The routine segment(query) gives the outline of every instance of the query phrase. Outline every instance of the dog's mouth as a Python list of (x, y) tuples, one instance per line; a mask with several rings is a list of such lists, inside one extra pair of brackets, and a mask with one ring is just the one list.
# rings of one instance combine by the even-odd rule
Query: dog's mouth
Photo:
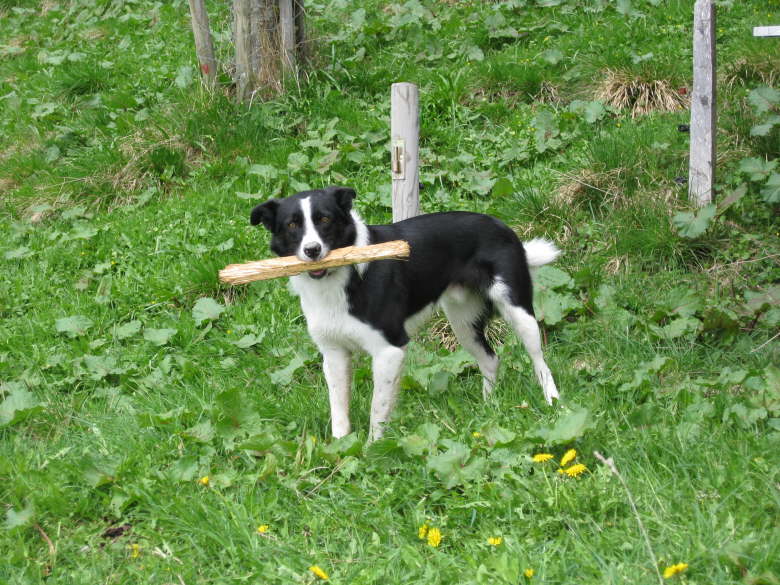
[(321, 270), (309, 271), (308, 274), (311, 278), (316, 279), (320, 279), (326, 276), (328, 272), (327, 268)]

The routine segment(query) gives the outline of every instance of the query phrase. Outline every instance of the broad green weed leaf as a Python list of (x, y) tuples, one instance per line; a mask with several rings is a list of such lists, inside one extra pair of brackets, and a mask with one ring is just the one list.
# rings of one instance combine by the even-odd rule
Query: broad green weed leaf
[(490, 426), (484, 433), (485, 438), (491, 446), (499, 447), (508, 445), (514, 441), (517, 435), (513, 432), (498, 426)]
[(13, 508), (8, 508), (6, 511), (6, 517), (4, 525), (5, 530), (9, 530), (30, 525), (33, 521), (34, 517), (34, 510), (33, 506), (30, 502), (23, 509), (18, 511)]
[(705, 233), (716, 214), (717, 209), (715, 204), (710, 204), (693, 213), (689, 212), (679, 212), (671, 219), (680, 236), (689, 239), (694, 239)]
[(748, 101), (754, 106), (754, 111), (758, 114), (763, 114), (769, 111), (780, 103), (780, 91), (770, 87), (763, 86), (752, 90), (748, 96)]
[(597, 101), (590, 101), (586, 106), (584, 112), (584, 119), (590, 124), (596, 123), (605, 117), (608, 112), (602, 103)]
[(561, 288), (565, 288), (570, 289), (574, 287), (574, 280), (568, 273), (554, 266), (549, 265), (545, 265), (536, 270), (534, 276), (534, 283), (540, 288), (554, 289)]
[(768, 178), (771, 172), (777, 167), (777, 160), (767, 160), (759, 158), (745, 158), (741, 160), (739, 167), (740, 172), (747, 174), (751, 181), (762, 181)]
[(171, 427), (175, 421), (177, 421), (180, 416), (186, 412), (185, 407), (181, 406), (162, 413), (140, 413), (136, 415), (136, 419), (141, 426), (146, 427)]
[(560, 293), (550, 290), (543, 290), (538, 293), (536, 305), (539, 315), (539, 319), (548, 325), (554, 325), (561, 322), (568, 314), (582, 306), (582, 303), (572, 295), (568, 293)]
[(764, 201), (771, 204), (780, 203), (780, 174), (776, 173), (772, 173), (761, 191), (761, 195)]
[(767, 118), (764, 123), (753, 126), (750, 131), (750, 136), (768, 136), (774, 127), (780, 124), (780, 116), (774, 115)]
[(144, 328), (143, 338), (157, 346), (162, 346), (168, 343), (173, 336), (177, 333), (177, 329), (163, 328), (159, 329), (153, 328)]
[(514, 193), (514, 187), (512, 181), (506, 178), (507, 177), (502, 177), (495, 182), (492, 187), (491, 193), (492, 197), (499, 198), (506, 197)]
[(83, 474), (83, 478), (90, 487), (95, 488), (112, 483), (116, 480), (116, 474), (119, 466), (119, 462), (118, 458), (106, 457), (101, 458), (93, 457), (87, 461)]
[(676, 339), (688, 335), (692, 335), (698, 332), (701, 326), (701, 320), (691, 317), (683, 317), (674, 320), (662, 326), (651, 325), (650, 329), (655, 335), (661, 339)]
[(427, 463), (427, 467), (435, 472), (447, 489), (476, 480), (483, 476), (487, 463), (484, 457), (472, 456), (469, 448), (461, 443), (449, 440), (444, 442), (448, 447), (446, 452), (429, 457)]
[(219, 251), (227, 251), (233, 248), (234, 246), (234, 240), (233, 238), (229, 238), (229, 239), (222, 243), (216, 246), (216, 250)]
[(288, 169), (294, 172), (300, 171), (302, 169), (309, 163), (309, 157), (305, 153), (299, 152), (292, 152), (288, 157), (287, 165)]
[(279, 438), (276, 434), (269, 430), (268, 430), (255, 434), (238, 444), (236, 448), (240, 450), (248, 450), (261, 452), (265, 452), (278, 442)]
[(25, 246), (11, 250), (9, 250), (4, 253), (4, 258), (7, 260), (14, 260), (23, 259), (27, 258), (33, 254), (32, 250)]
[(194, 480), (197, 474), (199, 467), (199, 458), (193, 455), (188, 455), (176, 461), (168, 470), (168, 476), (172, 481), (179, 482), (188, 482)]
[(278, 178), (280, 173), (278, 169), (270, 165), (254, 164), (249, 167), (247, 173), (257, 175), (267, 180), (274, 180)]
[(648, 385), (657, 378), (654, 377), (671, 365), (671, 361), (668, 357), (662, 356), (656, 356), (653, 360), (643, 363), (635, 370), (631, 381), (623, 384), (619, 387), (619, 391), (631, 391)]
[(141, 321), (137, 320), (133, 320), (126, 323), (120, 326), (114, 328), (114, 333), (115, 337), (120, 340), (126, 339), (135, 335), (140, 332), (142, 326)]
[(563, 60), (564, 56), (563, 52), (556, 48), (551, 48), (541, 53), (541, 58), (548, 63), (552, 65), (556, 65)]
[(205, 420), (186, 430), (181, 434), (184, 436), (190, 438), (202, 443), (209, 443), (215, 437), (215, 431), (212, 424), (209, 420)]
[(115, 357), (103, 355), (103, 356), (88, 355), (83, 356), (83, 363), (90, 375), (90, 379), (95, 380), (99, 380), (111, 374), (119, 374), (124, 373), (126, 369), (118, 367)]
[(93, 325), (93, 321), (87, 317), (82, 315), (74, 315), (68, 317), (57, 319), (55, 323), (56, 332), (63, 333), (69, 337), (74, 338), (84, 335), (87, 331)]
[(573, 404), (571, 409), (560, 416), (557, 422), (551, 427), (541, 427), (529, 433), (530, 438), (538, 438), (546, 445), (559, 445), (569, 443), (583, 436), (586, 431), (593, 427), (593, 423), (588, 409)]
[(275, 384), (285, 386), (291, 383), (295, 372), (305, 364), (305, 359), (300, 355), (296, 354), (285, 367), (270, 373), (269, 374), (270, 379)]
[(245, 335), (238, 340), (231, 343), (242, 349), (246, 349), (255, 345), (261, 343), (265, 336), (265, 332), (258, 335), (253, 334), (249, 334)]
[(330, 444), (323, 446), (322, 451), (323, 455), (331, 458), (336, 457), (356, 456), (360, 454), (364, 443), (359, 439), (355, 433), (351, 433), (347, 435), (334, 440)]
[(179, 68), (176, 75), (174, 82), (177, 87), (184, 89), (188, 87), (193, 83), (194, 79), (194, 68), (188, 65), (184, 65)]
[(43, 406), (39, 402), (32, 393), (20, 385), (14, 385), (0, 405), (0, 427), (11, 426), (22, 422), (31, 416), (43, 410)]
[(221, 314), (225, 311), (225, 307), (213, 299), (208, 297), (201, 297), (195, 304), (192, 310), (192, 315), (197, 325), (199, 326), (205, 321), (212, 321), (218, 319)]

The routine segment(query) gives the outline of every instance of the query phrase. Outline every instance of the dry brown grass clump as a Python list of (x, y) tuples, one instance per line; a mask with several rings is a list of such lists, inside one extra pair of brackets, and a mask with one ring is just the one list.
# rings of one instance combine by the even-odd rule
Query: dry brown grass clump
[(664, 112), (675, 111), (689, 107), (689, 99), (683, 95), (666, 80), (651, 80), (640, 77), (627, 71), (610, 69), (606, 71), (605, 78), (599, 86), (596, 93), (596, 98), (604, 103), (617, 108), (630, 110), (632, 117), (659, 111)]
[(722, 71), (721, 83), (723, 87), (731, 88), (736, 87), (743, 87), (753, 85), (766, 85), (774, 88), (780, 80), (780, 56), (768, 51), (766, 54), (743, 57), (739, 58), (734, 61), (724, 64)]
[[(443, 315), (438, 314), (431, 323), (428, 329), (428, 336), (439, 343), (445, 348), (450, 351), (456, 350), (460, 345), (447, 319)], [(502, 320), (496, 319), (491, 319), (486, 329), (486, 337), (490, 346), (494, 348), (502, 345), (505, 338), (509, 331), (508, 327)]]
[(621, 179), (622, 169), (618, 168), (600, 172), (590, 169), (582, 169), (575, 175), (564, 173), (560, 173), (561, 180), (554, 196), (556, 203), (563, 207), (578, 206), (587, 202), (598, 200), (599, 205), (608, 205), (612, 207), (619, 207), (625, 200), (621, 186)]

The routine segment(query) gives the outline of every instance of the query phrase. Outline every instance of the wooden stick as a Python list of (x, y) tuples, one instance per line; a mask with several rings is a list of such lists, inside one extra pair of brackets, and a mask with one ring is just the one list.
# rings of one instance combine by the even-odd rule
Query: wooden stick
[(401, 239), (387, 242), (365, 246), (353, 246), (332, 250), (327, 257), (319, 261), (308, 262), (302, 261), (295, 256), (289, 256), (227, 266), (219, 272), (219, 277), (222, 282), (230, 284), (245, 284), (253, 281), (264, 280), (300, 274), (304, 272), (314, 271), (379, 260), (387, 260), (408, 258), (410, 254), (409, 244)]

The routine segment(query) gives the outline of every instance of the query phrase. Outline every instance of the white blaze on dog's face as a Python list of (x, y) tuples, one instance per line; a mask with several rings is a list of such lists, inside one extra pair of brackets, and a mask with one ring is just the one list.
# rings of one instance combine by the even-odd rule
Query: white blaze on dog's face
[[(295, 255), (304, 262), (322, 260), (331, 250), (354, 244), (355, 240), (355, 225), (350, 213), (355, 193), (352, 189), (340, 187), (329, 187), (322, 190), (305, 191), (281, 200), (272, 199), (254, 208), (251, 214), (251, 225), (262, 223), (272, 233), (271, 250), (279, 256)], [(326, 270), (308, 272), (311, 277), (317, 279), (328, 275)]]

